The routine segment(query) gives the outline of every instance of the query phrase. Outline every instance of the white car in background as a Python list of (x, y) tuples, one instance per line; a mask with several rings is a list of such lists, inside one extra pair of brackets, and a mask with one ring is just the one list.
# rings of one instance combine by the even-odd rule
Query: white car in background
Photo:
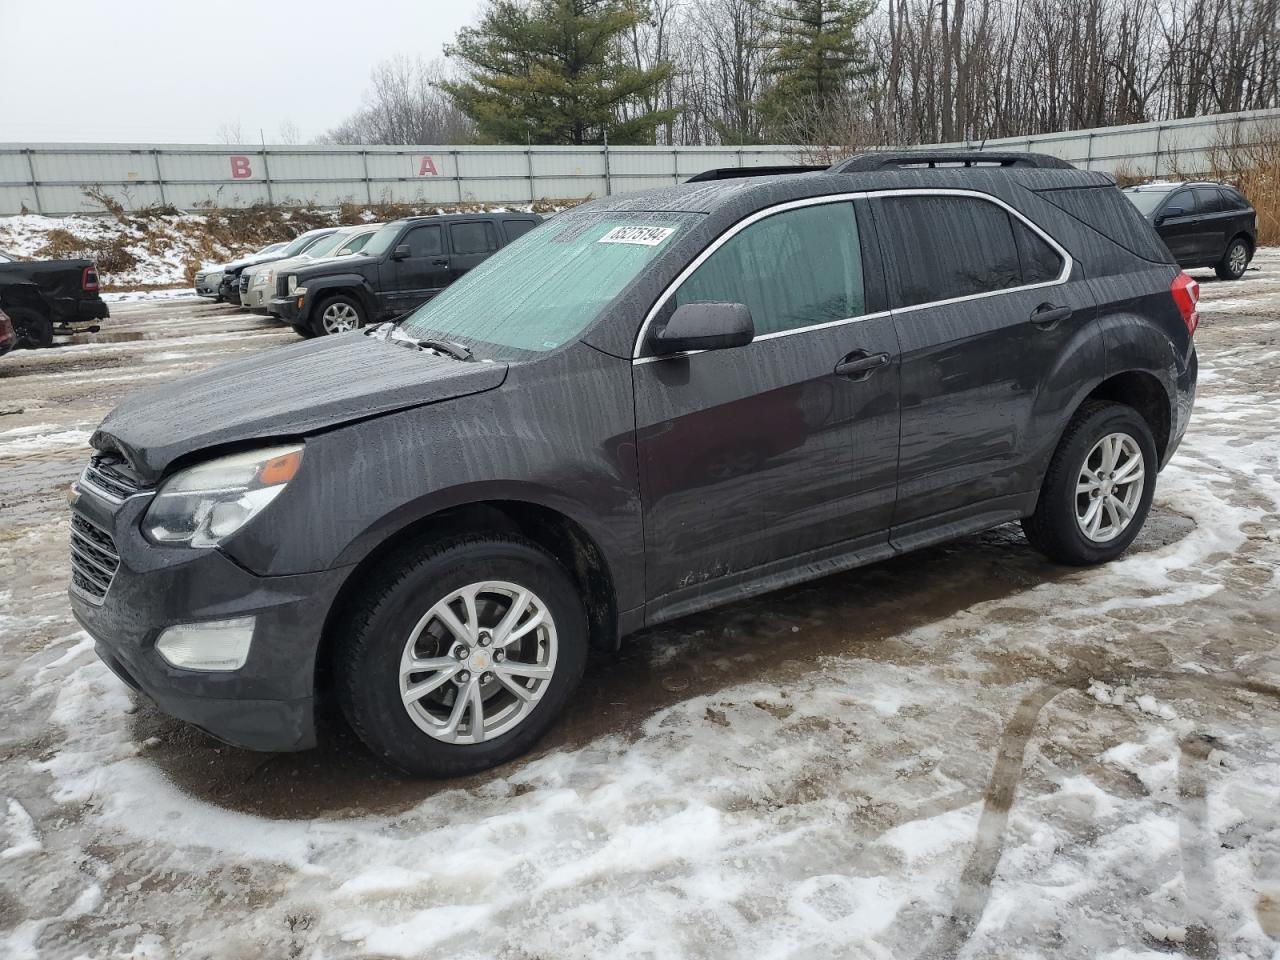
[[(222, 265), (211, 266), (206, 264), (203, 270), (196, 273), (194, 280), (195, 289), (198, 296), (210, 298), (217, 300), (221, 299), (219, 288), (222, 283), (225, 271)], [(286, 246), (286, 240), (265, 246), (251, 255), (253, 257), (267, 256)]]
[(341, 228), (318, 242), (296, 257), (275, 261), (246, 269), (245, 274), (248, 278), (247, 286), (242, 296), (242, 306), (254, 312), (268, 314), (271, 301), (275, 295), (276, 278), (292, 268), (312, 260), (349, 256), (361, 250), (382, 224), (370, 224)]

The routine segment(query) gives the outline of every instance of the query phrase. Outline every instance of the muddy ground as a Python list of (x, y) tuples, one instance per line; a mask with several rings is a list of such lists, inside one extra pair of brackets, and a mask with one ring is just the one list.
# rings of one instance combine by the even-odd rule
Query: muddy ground
[(646, 957), (831, 956), (1280, 957), (1280, 441), (1280, 250), (1263, 251), (1244, 282), (1223, 284), (1202, 273), (1201, 390), (1191, 432), (1160, 484), (1148, 527), (1122, 562), (1093, 571), (1053, 567), (1028, 548), (1016, 525), (694, 617), (632, 637), (619, 657), (594, 661), (568, 714), (533, 756), (468, 781), (409, 781), (383, 769), (336, 723), (319, 750), (266, 756), (226, 747), (136, 701), (98, 662), (67, 610), (66, 486), (84, 463), (88, 433), (113, 405), (136, 388), (297, 340), (289, 329), (228, 307), (182, 298), (118, 301), (104, 333), (0, 362), (0, 957)]

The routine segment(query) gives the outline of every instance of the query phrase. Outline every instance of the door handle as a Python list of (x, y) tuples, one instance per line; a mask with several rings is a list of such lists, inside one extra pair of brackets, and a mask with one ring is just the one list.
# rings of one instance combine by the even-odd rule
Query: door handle
[(442, 257), (439, 257), (432, 259), (431, 263), (434, 265), (447, 266), (449, 262), (448, 258)]
[(890, 362), (890, 357), (888, 353), (868, 354), (864, 351), (855, 351), (844, 358), (835, 368), (835, 374), (857, 381), (862, 381), (867, 379), (876, 371)]
[(1070, 317), (1073, 312), (1072, 308), (1064, 306), (1055, 306), (1045, 302), (1035, 309), (1030, 316), (1030, 321), (1037, 326), (1046, 330), (1051, 329), (1061, 321)]

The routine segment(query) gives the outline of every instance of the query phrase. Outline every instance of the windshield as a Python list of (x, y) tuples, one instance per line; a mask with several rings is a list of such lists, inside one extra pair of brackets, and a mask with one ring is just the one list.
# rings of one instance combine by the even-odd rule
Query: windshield
[(375, 232), (365, 246), (363, 252), (368, 255), (375, 257), (380, 257), (390, 249), (396, 238), (404, 227), (404, 223), (390, 223)]
[(1143, 215), (1148, 216), (1154, 213), (1164, 200), (1169, 196), (1170, 190), (1150, 189), (1146, 190), (1130, 190), (1124, 191), (1125, 195)]
[(675, 235), (700, 215), (683, 213), (624, 213), (603, 211), (579, 214), (565, 214), (529, 232), (482, 263), (408, 317), (401, 327), (413, 337), (457, 340), (479, 345), (479, 355), (509, 352), (486, 347), (510, 348), (521, 352), (541, 352), (554, 349), (579, 335), (649, 262), (672, 243)]
[(351, 238), (336, 251), (336, 255), (352, 254), (363, 250), (373, 236), (374, 232), (367, 232), (358, 234)]
[(283, 259), (295, 256), (307, 249), (319, 239), (314, 234), (306, 233), (296, 238), (290, 242), (279, 252), (282, 260)]
[(257, 251), (255, 255), (264, 255), (272, 253), (284, 247), (286, 245), (280, 241), (266, 246)]
[(310, 258), (320, 258), (326, 256), (344, 240), (350, 235), (343, 233), (334, 233), (323, 237), (305, 250), (305, 255)]

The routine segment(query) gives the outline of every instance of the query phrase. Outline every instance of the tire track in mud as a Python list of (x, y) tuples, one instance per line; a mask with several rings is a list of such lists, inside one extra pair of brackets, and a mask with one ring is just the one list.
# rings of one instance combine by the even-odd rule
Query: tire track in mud
[[(1144, 670), (1133, 667), (1068, 673), (1060, 682), (1045, 684), (1025, 695), (1001, 733), (995, 764), (986, 789), (973, 849), (962, 873), (952, 909), (935, 936), (918, 955), (918, 960), (948, 960), (957, 956), (973, 934), (986, 909), (1005, 843), (1009, 815), (1021, 781), (1026, 749), (1046, 707), (1061, 694), (1072, 690), (1084, 693), (1093, 680), (1113, 684), (1149, 680), (1243, 690), (1280, 701), (1280, 687), (1244, 678), (1228, 676), (1205, 676), (1189, 672)], [(1183, 868), (1191, 904), (1200, 922), (1189, 926), (1185, 949), (1190, 956), (1207, 960), (1218, 956), (1217, 940), (1210, 925), (1216, 900), (1211, 857), (1208, 852), (1210, 832), (1206, 799), (1207, 785), (1203, 767), (1212, 747), (1212, 738), (1200, 732), (1181, 741), (1179, 772), (1179, 831)]]

